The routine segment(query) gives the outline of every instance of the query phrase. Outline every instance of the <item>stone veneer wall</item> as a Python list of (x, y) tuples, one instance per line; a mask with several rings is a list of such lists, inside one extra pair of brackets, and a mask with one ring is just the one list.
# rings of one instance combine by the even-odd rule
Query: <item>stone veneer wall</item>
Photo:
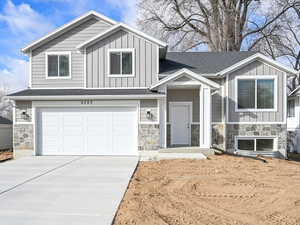
[[(15, 107), (15, 121), (18, 122), (31, 122), (32, 120), (32, 103), (29, 101), (17, 101)], [(25, 115), (22, 114), (25, 113)]]
[(287, 131), (287, 151), (293, 153), (300, 153), (296, 150), (300, 148), (297, 145), (297, 138), (299, 138), (300, 132), (298, 129), (297, 130)]
[(139, 124), (138, 147), (139, 150), (158, 150), (160, 147), (160, 129), (158, 124)]
[(227, 150), (230, 151), (234, 150), (235, 146), (235, 136), (276, 136), (278, 139), (278, 147), (277, 145), (278, 150), (284, 151), (286, 150), (287, 142), (287, 131), (286, 124), (266, 124), (262, 125), (258, 124), (227, 124), (226, 129), (227, 140), (226, 143)]
[[(32, 121), (32, 103), (29, 101), (16, 101), (15, 110), (15, 119), (16, 123), (13, 126), (13, 145), (14, 151), (22, 150), (30, 150), (32, 151), (34, 147), (34, 131)], [(25, 112), (26, 116), (23, 115), (23, 112)], [(20, 123), (22, 124), (17, 124)]]
[(33, 150), (33, 124), (15, 124), (14, 127), (13, 131), (14, 133), (13, 142), (14, 150)]
[(222, 123), (218, 124), (212, 124), (212, 146), (217, 148), (220, 149), (225, 150), (225, 124), (221, 124)]
[(191, 146), (199, 146), (199, 140), (200, 136), (199, 138), (200, 125), (198, 124), (192, 124), (191, 127)]
[(169, 124), (167, 124), (167, 132), (166, 130), (167, 134), (167, 147), (170, 147), (171, 145), (171, 125)]

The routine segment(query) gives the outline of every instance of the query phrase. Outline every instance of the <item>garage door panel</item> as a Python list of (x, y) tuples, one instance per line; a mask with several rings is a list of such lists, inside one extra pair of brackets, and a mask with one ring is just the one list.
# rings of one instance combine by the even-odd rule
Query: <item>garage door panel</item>
[(63, 153), (78, 154), (83, 154), (85, 153), (84, 138), (83, 136), (77, 136), (65, 135), (63, 139)]
[(56, 155), (54, 154), (64, 155), (136, 155), (137, 151), (137, 111), (135, 107), (100, 107), (96, 108), (61, 108), (41, 109), (39, 118), (41, 138), (38, 140), (42, 148), (42, 154), (47, 155)]
[(45, 151), (54, 153), (55, 152), (59, 152), (60, 150), (60, 144), (58, 138), (57, 140), (57, 136), (47, 136), (43, 141), (43, 149), (45, 149)]
[(126, 152), (130, 154), (134, 154), (135, 152), (136, 145), (137, 145), (135, 141), (132, 141), (132, 136), (138, 134), (135, 132), (137, 129), (137, 122), (135, 118), (135, 112), (133, 111), (127, 111), (119, 112), (114, 112), (113, 115), (113, 121), (112, 125), (113, 129), (113, 138), (114, 136), (113, 151), (117, 154), (122, 154), (122, 152)]
[(83, 122), (83, 116), (78, 113), (65, 113), (67, 114), (62, 114), (62, 123), (63, 131), (65, 135), (82, 135), (84, 131)]

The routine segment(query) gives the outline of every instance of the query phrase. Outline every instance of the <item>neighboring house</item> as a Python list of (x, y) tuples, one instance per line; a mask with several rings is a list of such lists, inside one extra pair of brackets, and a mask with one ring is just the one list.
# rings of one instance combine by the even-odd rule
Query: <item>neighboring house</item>
[(300, 86), (299, 86), (291, 92), (288, 96), (287, 115), (288, 116), (287, 120), (288, 140), (288, 151), (291, 152), (295, 152), (300, 153)]
[(8, 119), (1, 116), (0, 117), (0, 151), (3, 150), (8, 149), (12, 149), (13, 145), (13, 136), (12, 121), (11, 121)]
[(236, 151), (249, 154), (267, 154), (273, 156), (286, 156), (286, 140), (287, 136), (286, 121), (286, 80), (289, 75), (297, 72), (256, 52), (229, 52), (225, 53), (207, 52), (167, 52), (167, 44), (126, 25), (119, 23), (92, 11), (87, 13), (27, 46), (21, 50), (30, 57), (30, 80), (28, 89), (9, 95), (15, 101), (14, 120), (14, 151), (22, 153), (26, 152), (36, 155), (136, 155), (162, 148), (182, 146), (197, 146), (203, 149), (207, 149), (213, 146), (232, 152)]

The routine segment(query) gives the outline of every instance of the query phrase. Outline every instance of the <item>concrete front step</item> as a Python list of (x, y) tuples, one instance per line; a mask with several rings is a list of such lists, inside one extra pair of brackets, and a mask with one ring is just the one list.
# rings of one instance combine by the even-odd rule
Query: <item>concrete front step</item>
[(154, 161), (170, 159), (205, 159), (207, 158), (204, 154), (200, 152), (190, 153), (176, 153), (153, 151), (140, 151), (139, 154), (139, 160), (142, 161)]
[(172, 148), (165, 148), (159, 149), (159, 153), (180, 153), (184, 154), (199, 153), (204, 154), (206, 156), (214, 155), (214, 150), (212, 149), (202, 149), (198, 147), (176, 147)]
[(158, 160), (176, 159), (205, 159), (207, 158), (204, 154), (200, 153), (159, 153), (158, 156)]

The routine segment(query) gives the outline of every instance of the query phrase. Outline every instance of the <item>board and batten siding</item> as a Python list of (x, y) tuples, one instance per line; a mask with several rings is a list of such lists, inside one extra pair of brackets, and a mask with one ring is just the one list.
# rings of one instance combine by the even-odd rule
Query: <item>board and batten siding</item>
[(222, 101), (224, 101), (224, 99), (222, 96), (222, 89), (224, 82), (224, 80), (222, 79), (210, 79), (217, 83), (221, 86), (212, 97), (212, 115), (212, 119), (211, 117), (213, 123), (221, 123), (222, 121), (223, 114)]
[[(285, 89), (285, 78), (286, 74), (283, 72), (269, 65), (259, 61), (255, 61), (228, 75), (228, 122), (251, 122), (284, 122), (285, 120), (284, 115), (285, 117), (285, 100), (286, 96)], [(257, 112), (254, 111), (250, 112), (235, 112), (236, 100), (236, 87), (235, 78), (238, 76), (265, 76), (271, 75), (277, 77), (277, 111), (273, 111)]]
[[(158, 45), (150, 42), (145, 39), (130, 32), (120, 30), (104, 39), (99, 41), (91, 46), (88, 47), (86, 51), (87, 55), (86, 71), (87, 77), (87, 88), (106, 88), (141, 87), (148, 87), (157, 82), (158, 78), (157, 69), (158, 65)], [(134, 77), (108, 77), (108, 49), (121, 49), (123, 48), (133, 48), (135, 56), (135, 72)]]
[[(76, 46), (88, 40), (98, 34), (108, 29), (111, 25), (102, 20), (91, 18), (86, 21), (73, 28), (54, 39), (47, 42), (36, 49), (32, 53), (32, 88), (66, 88), (71, 87), (84, 88), (84, 54), (80, 52), (76, 49)], [(45, 52), (58, 52), (61, 51), (71, 51), (71, 79), (46, 79), (46, 61)]]

